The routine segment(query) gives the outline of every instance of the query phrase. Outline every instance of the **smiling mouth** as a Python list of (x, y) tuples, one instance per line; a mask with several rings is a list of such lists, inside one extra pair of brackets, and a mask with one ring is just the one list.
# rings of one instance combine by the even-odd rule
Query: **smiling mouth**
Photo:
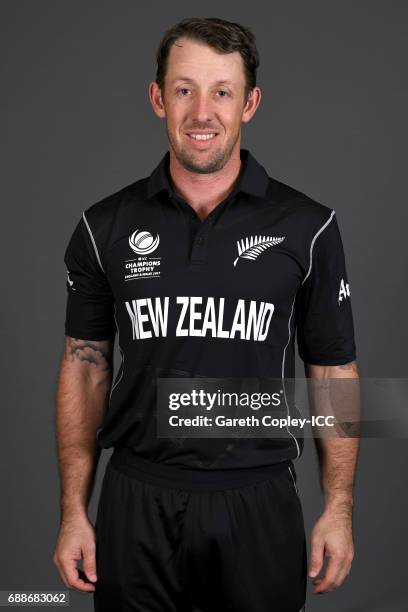
[(187, 136), (192, 140), (196, 142), (206, 142), (214, 140), (218, 133), (212, 132), (208, 133), (186, 133)]

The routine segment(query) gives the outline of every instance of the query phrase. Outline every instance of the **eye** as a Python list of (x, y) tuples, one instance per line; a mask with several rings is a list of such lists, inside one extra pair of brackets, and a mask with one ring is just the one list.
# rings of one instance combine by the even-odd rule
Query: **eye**
[(225, 97), (229, 95), (229, 93), (227, 91), (223, 90), (218, 90), (217, 94), (221, 94), (220, 97)]
[(182, 87), (184, 88), (179, 88), (177, 91), (177, 93), (182, 95), (183, 97), (187, 94), (185, 93), (191, 91), (187, 88)]

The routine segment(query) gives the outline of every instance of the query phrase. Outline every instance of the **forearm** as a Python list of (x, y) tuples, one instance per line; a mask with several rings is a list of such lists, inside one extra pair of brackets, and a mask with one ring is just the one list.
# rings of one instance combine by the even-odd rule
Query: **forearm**
[[(359, 446), (359, 438), (339, 435), (322, 436), (315, 438), (320, 467), (320, 481), (324, 497), (326, 508), (334, 508), (351, 516), (353, 504), (353, 490)], [(338, 420), (349, 419), (353, 421), (359, 417), (359, 400), (358, 383), (338, 383), (330, 379), (358, 379), (357, 364), (354, 362), (340, 366), (308, 366), (307, 373), (316, 383), (316, 392), (311, 398), (311, 411), (315, 414), (331, 414)], [(345, 433), (340, 426), (337, 432)]]
[(57, 397), (56, 430), (61, 489), (61, 520), (65, 521), (80, 515), (86, 515), (100, 452), (96, 438), (97, 430), (101, 427), (106, 409), (112, 378), (111, 347), (104, 342), (85, 341), (67, 338), (60, 373)]
[(326, 508), (335, 507), (345, 513), (351, 514), (353, 505), (353, 491), (355, 472), (359, 446), (358, 439), (354, 438), (316, 438), (316, 445), (318, 450), (320, 467), (320, 480)]

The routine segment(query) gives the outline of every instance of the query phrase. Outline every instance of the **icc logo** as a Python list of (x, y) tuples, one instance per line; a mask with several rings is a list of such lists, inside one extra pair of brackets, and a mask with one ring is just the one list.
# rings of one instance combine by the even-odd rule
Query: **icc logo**
[(150, 232), (146, 231), (139, 231), (137, 228), (129, 237), (129, 245), (132, 250), (136, 253), (142, 255), (146, 255), (152, 253), (158, 246), (160, 241), (158, 233), (154, 239)]

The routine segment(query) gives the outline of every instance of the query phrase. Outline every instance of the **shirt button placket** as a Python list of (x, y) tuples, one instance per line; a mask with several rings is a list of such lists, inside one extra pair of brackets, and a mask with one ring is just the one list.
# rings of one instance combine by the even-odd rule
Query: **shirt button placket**
[(197, 233), (193, 243), (193, 246), (191, 256), (191, 265), (199, 264), (198, 265), (206, 263), (206, 256), (207, 240), (208, 236), (206, 228), (200, 228)]

